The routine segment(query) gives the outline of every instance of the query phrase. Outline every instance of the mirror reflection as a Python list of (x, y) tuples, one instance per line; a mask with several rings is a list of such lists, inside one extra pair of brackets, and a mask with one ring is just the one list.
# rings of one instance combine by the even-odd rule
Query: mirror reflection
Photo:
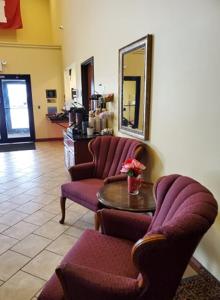
[(149, 109), (150, 85), (151, 50), (151, 37), (150, 35), (129, 45), (119, 50), (119, 109), (119, 129), (121, 132), (125, 132), (131, 135), (144, 139), (148, 138)]
[(123, 59), (123, 125), (133, 128), (137, 128), (138, 130), (143, 131), (143, 115), (144, 111), (139, 108), (143, 107), (144, 87), (144, 79), (145, 73), (144, 75), (145, 55), (145, 46), (140, 48), (124, 54)]

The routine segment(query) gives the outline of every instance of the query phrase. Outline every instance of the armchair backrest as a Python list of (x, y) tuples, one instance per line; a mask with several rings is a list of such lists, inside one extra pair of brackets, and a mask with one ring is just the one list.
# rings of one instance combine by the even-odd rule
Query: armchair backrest
[(156, 205), (156, 210), (150, 226), (144, 238), (136, 243), (133, 250), (133, 258), (135, 263), (141, 271), (144, 281), (146, 300), (155, 299), (165, 300), (172, 299), (174, 295), (189, 261), (201, 238), (213, 223), (217, 214), (217, 203), (212, 194), (203, 186), (194, 180), (190, 178), (178, 175), (171, 175), (160, 178), (154, 188)]
[(95, 138), (89, 143), (89, 147), (92, 154), (94, 163), (95, 163), (94, 176), (95, 177), (104, 179), (108, 177), (120, 174), (121, 167), (123, 162), (128, 158), (135, 158), (140, 159), (140, 155), (141, 155), (144, 149), (144, 144), (137, 140), (126, 138), (111, 136), (101, 136)]

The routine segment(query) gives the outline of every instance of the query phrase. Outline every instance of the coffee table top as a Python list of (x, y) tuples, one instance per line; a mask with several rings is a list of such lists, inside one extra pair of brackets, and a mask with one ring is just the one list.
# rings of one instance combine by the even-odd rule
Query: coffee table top
[(118, 181), (104, 185), (97, 194), (97, 197), (100, 203), (102, 203), (106, 207), (122, 210), (128, 211), (139, 212), (155, 212), (155, 203), (153, 195), (153, 183), (142, 183), (140, 190), (138, 195), (130, 195), (127, 190), (127, 181)]

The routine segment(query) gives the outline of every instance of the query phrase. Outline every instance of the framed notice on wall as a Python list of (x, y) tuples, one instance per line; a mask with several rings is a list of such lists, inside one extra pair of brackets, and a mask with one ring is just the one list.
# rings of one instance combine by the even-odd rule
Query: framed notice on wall
[(48, 112), (48, 115), (53, 115), (57, 113), (57, 107), (53, 106), (51, 106), (47, 108)]
[(54, 89), (50, 89), (46, 90), (46, 96), (47, 100), (49, 98), (57, 98), (57, 91)]

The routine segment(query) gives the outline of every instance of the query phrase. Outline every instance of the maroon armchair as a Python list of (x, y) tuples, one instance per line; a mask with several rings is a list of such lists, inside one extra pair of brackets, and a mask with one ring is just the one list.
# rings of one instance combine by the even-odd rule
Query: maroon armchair
[(193, 179), (178, 175), (170, 175), (159, 179), (155, 186), (156, 211), (154, 217), (109, 209), (104, 209), (98, 212), (101, 223), (102, 234), (94, 230), (86, 230), (78, 241), (66, 255), (54, 274), (44, 287), (38, 299), (43, 300), (118, 300), (172, 300), (183, 274), (192, 255), (201, 238), (213, 223), (217, 214), (217, 204), (212, 194), (204, 187)]
[(91, 210), (96, 212), (101, 207), (96, 195), (103, 184), (113, 181), (126, 179), (126, 174), (119, 174), (123, 163), (128, 157), (140, 159), (141, 156), (144, 150), (144, 144), (139, 141), (133, 139), (110, 136), (99, 136), (89, 142), (89, 149), (92, 154), (93, 160), (92, 162), (85, 163), (74, 166), (69, 169), (69, 172), (71, 176), (72, 182), (61, 185), (61, 199), (60, 197), (62, 217), (59, 223), (63, 224), (65, 217), (65, 203), (67, 198), (86, 207)]

